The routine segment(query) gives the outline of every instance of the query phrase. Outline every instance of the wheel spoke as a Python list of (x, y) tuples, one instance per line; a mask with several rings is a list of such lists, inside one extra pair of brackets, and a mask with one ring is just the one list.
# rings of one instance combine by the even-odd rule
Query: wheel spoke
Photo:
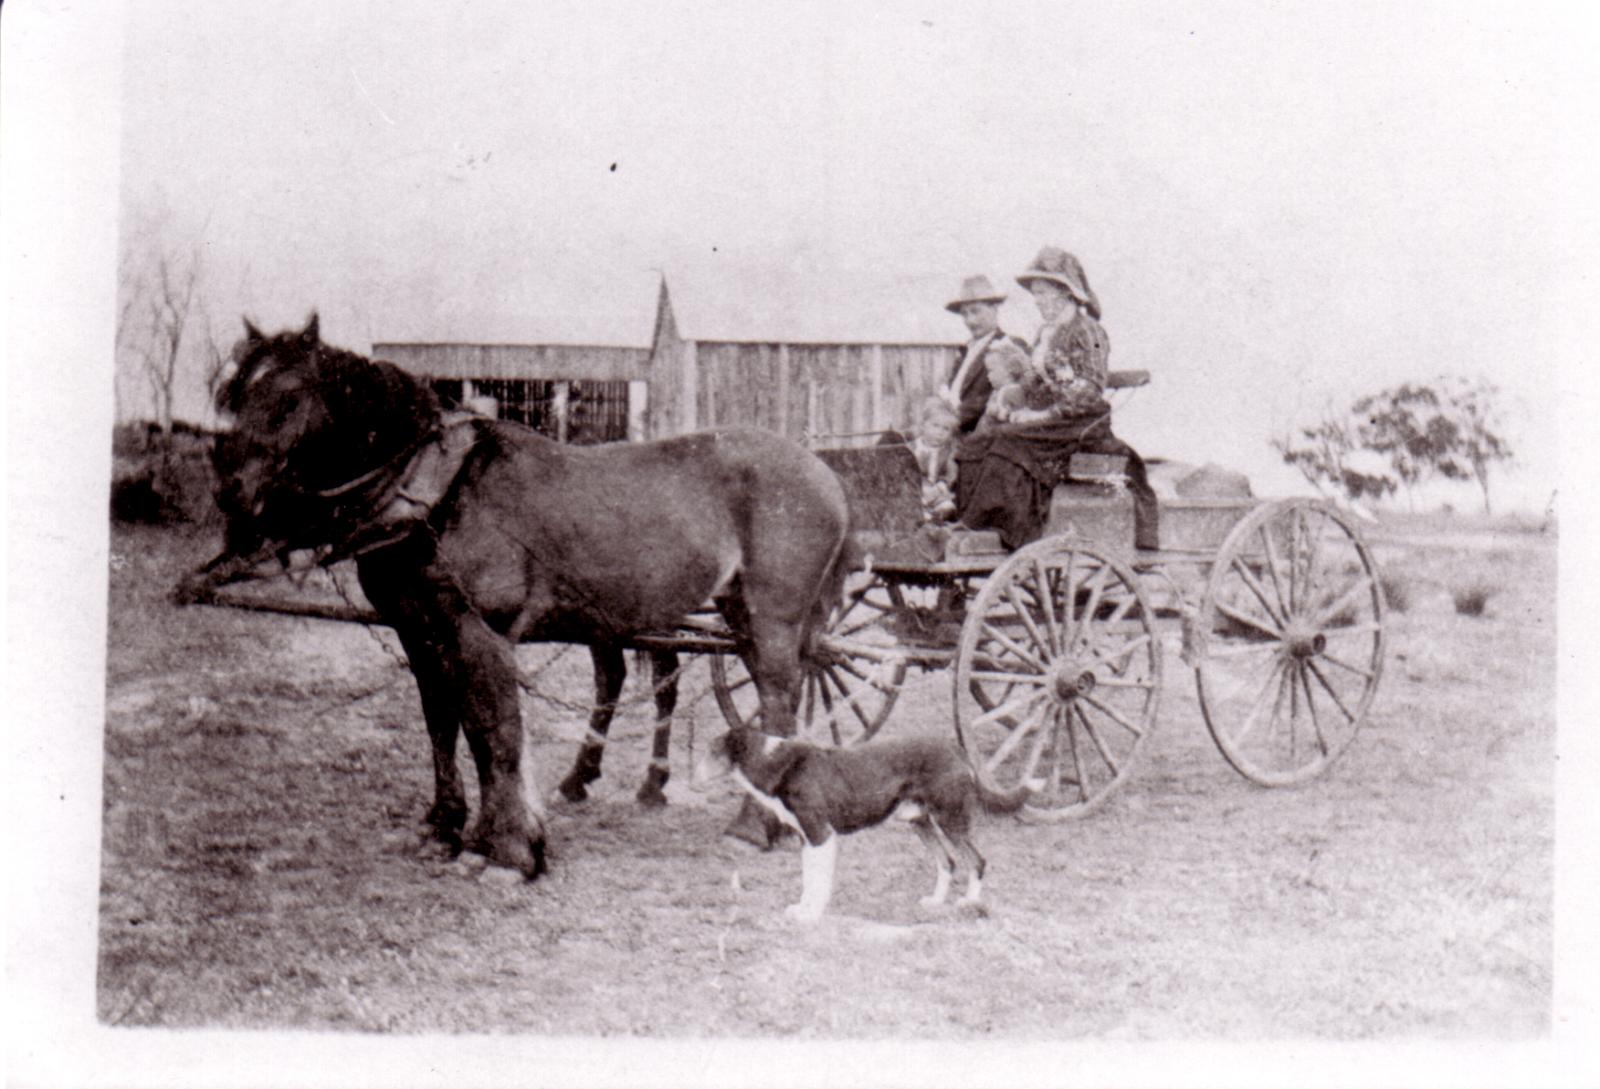
[(1300, 670), (1298, 660), (1292, 659), (1287, 662), (1286, 678), (1289, 688), (1289, 718), (1287, 726), (1291, 767), (1298, 763), (1297, 751), (1300, 690), (1297, 681)]
[(1326, 606), (1319, 610), (1315, 623), (1320, 627), (1326, 626), (1343, 611), (1346, 606), (1352, 603), (1361, 591), (1370, 592), (1371, 583), (1368, 579), (1358, 578)]
[(1283, 616), (1276, 611), (1269, 600), (1265, 589), (1248, 569), (1237, 554), (1232, 560), (1231, 566), (1264, 609), (1270, 621), (1281, 628), (1286, 622)]
[(1062, 590), (1061, 596), (1063, 609), (1062, 624), (1061, 630), (1058, 634), (1061, 640), (1060, 647), (1063, 652), (1067, 648), (1069, 633), (1074, 630), (1077, 622), (1075, 610), (1074, 573), (1077, 556), (1076, 552), (1068, 552), (1061, 580), (1050, 591), (1053, 597), (1057, 588)]
[(1072, 715), (1068, 714), (1064, 716), (1064, 731), (1067, 735), (1069, 751), (1080, 800), (1086, 803), (1089, 799), (1088, 789), (1089, 785), (1084, 772), (1077, 740), (1077, 730), (1073, 727)]
[(1137, 738), (1142, 737), (1144, 732), (1142, 728), (1133, 724), (1123, 717), (1121, 713), (1109, 705), (1104, 703), (1087, 693), (1081, 693), (1078, 697), (1104, 714), (1130, 732)]
[(1063, 715), (1060, 707), (1051, 707), (1050, 712), (1050, 732), (1052, 755), (1049, 780), (1047, 786), (1050, 796), (1058, 796), (1061, 789), (1063, 765), (1063, 755), (1061, 749), (1061, 736), (1063, 728)]
[(1207, 658), (1227, 658), (1270, 651), (1276, 651), (1280, 649), (1280, 644), (1273, 641), (1262, 640), (1245, 643), (1236, 643), (1227, 647), (1207, 651)]
[(1239, 610), (1220, 600), (1216, 600), (1214, 604), (1217, 610), (1237, 622), (1256, 629), (1278, 640), (1283, 638), (1282, 632)]
[(898, 691), (897, 686), (887, 683), (874, 673), (864, 672), (854, 664), (853, 660), (842, 657), (832, 663), (832, 667), (841, 669), (855, 677), (865, 684), (881, 692), (887, 693)]
[[(1044, 728), (1035, 730), (1035, 740), (1029, 751), (1019, 778), (1019, 783), (1025, 783), (1033, 778), (1038, 767), (1039, 760), (1046, 744), (1050, 740), (1051, 730)], [(1047, 708), (1047, 713), (1041, 718), (1049, 718), (1053, 717)]]
[(1308, 661), (1306, 663), (1315, 677), (1347, 720), (1355, 723), (1356, 717), (1345, 705), (1334, 688), (1314, 662)]
[(1148, 634), (1144, 634), (1128, 641), (1118, 648), (1111, 651), (1103, 651), (1098, 644), (1089, 648), (1093, 657), (1097, 660), (1118, 669), (1123, 668), (1117, 664), (1120, 660), (1125, 660), (1129, 655), (1149, 644), (1152, 637)]
[(1107, 577), (1110, 573), (1109, 566), (1102, 564), (1096, 571), (1095, 580), (1088, 600), (1063, 649), (1076, 646), (1079, 639), (1084, 637), (1084, 629), (1093, 620), (1105, 588)]
[(1015, 584), (1004, 586), (1003, 593), (1016, 612), (1019, 619), (1033, 641), (1034, 647), (1046, 658), (1051, 657), (1056, 653), (1053, 640), (1042, 634), (1037, 627), (1019, 597)]
[(1264, 522), (1258, 532), (1263, 542), (1268, 564), (1268, 568), (1280, 607), (1286, 614), (1289, 608), (1289, 604), (1285, 591), (1284, 578), (1280, 573), (1280, 561), (1269, 530)]
[(1308, 676), (1307, 677), (1309, 663), (1303, 663), (1301, 668), (1296, 673), (1301, 686), (1317, 744), (1324, 758), (1329, 755), (1330, 748), (1321, 726)]
[(1033, 709), (1007, 736), (985, 762), (985, 769), (991, 772), (1008, 758), (1020, 743), (1043, 718), (1049, 707), (1042, 705)]
[(1376, 675), (1371, 671), (1347, 662), (1322, 650), (1318, 656), (1332, 664), (1361, 677), (1370, 682)]
[(826, 674), (833, 683), (848, 706), (860, 722), (865, 731), (871, 731), (871, 718), (860, 708), (859, 703), (860, 698), (872, 689), (868, 687), (860, 687), (854, 693), (850, 692), (831, 665), (825, 670)]
[(1364, 635), (1381, 633), (1383, 625), (1377, 621), (1367, 623), (1333, 627), (1321, 627), (1320, 632), (1327, 638), (1341, 637), (1353, 635)]
[(1042, 690), (1036, 689), (1021, 694), (975, 717), (972, 724), (974, 728), (992, 722), (1016, 715), (1029, 708), (1030, 705), (1040, 701), (1044, 694)]
[(805, 677), (804, 690), (804, 721), (808, 728), (813, 721), (815, 710), (817, 680), (814, 674), (808, 672)]
[(984, 633), (1023, 662), (1033, 667), (1037, 672), (1042, 673), (1046, 671), (1044, 664), (985, 620), (981, 626)]
[(1081, 707), (1073, 707), (1085, 730), (1104, 763), (1111, 768), (1113, 778), (1120, 773), (1120, 767), (1117, 761), (1111, 753), (1088, 717)]
[(1271, 671), (1253, 701), (1234, 739), (1235, 744), (1240, 744), (1252, 733), (1260, 716), (1268, 701), (1268, 694), (1277, 683), (1277, 697), (1273, 701), (1273, 717), (1276, 717), (1277, 704), (1281, 702), (1282, 690), (1282, 675), (1286, 665), (1282, 659), (1273, 664)]
[(973, 670), (970, 675), (971, 679), (975, 681), (987, 681), (1000, 684), (1042, 686), (1050, 682), (1043, 674), (1016, 674), (994, 671), (981, 671)]
[[(1049, 637), (1048, 645), (1052, 654), (1059, 655), (1063, 650), (1061, 639), (1061, 627), (1057, 622), (1054, 610), (1054, 590), (1051, 585), (1049, 575), (1041, 560), (1036, 559), (1034, 565), (1034, 574)], [(1070, 553), (1068, 563), (1072, 562)]]

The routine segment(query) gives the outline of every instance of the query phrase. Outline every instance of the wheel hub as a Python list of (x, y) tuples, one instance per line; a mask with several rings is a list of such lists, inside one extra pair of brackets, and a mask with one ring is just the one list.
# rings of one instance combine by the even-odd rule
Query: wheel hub
[(1290, 654), (1295, 657), (1305, 659), (1321, 653), (1326, 647), (1326, 636), (1320, 631), (1308, 624), (1298, 621), (1292, 621), (1285, 633), (1285, 644)]
[(1068, 702), (1088, 693), (1094, 688), (1097, 682), (1093, 671), (1080, 662), (1068, 659), (1064, 659), (1053, 665), (1048, 673), (1050, 690), (1059, 701)]

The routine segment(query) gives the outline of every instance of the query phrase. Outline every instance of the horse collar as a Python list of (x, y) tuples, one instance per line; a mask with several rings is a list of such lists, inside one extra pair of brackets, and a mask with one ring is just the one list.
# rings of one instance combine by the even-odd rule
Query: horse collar
[(446, 413), (430, 439), (417, 449), (388, 491), (387, 501), (380, 501), (375, 513), (346, 539), (326, 562), (347, 556), (356, 556), (396, 542), (427, 521), (433, 510), (449, 491), (479, 437), (478, 425), (482, 417), (466, 412)]

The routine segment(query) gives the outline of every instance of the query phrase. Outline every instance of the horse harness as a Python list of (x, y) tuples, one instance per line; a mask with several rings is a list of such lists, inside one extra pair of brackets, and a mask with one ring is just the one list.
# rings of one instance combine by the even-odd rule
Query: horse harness
[(354, 528), (335, 544), (324, 547), (316, 562), (327, 565), (396, 543), (427, 523), (436, 507), (451, 490), (468, 456), (478, 443), (483, 416), (468, 411), (445, 412), (437, 426), (418, 444), (401, 453), (410, 456), (398, 473), (391, 473), (399, 457), (343, 485), (318, 493), (321, 498), (333, 499), (377, 485), (371, 504), (372, 513), (360, 518)]

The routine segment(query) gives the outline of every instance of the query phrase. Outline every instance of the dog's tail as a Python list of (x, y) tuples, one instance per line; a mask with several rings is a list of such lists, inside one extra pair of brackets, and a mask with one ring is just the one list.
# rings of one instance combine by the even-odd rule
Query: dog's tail
[(1026, 779), (1013, 789), (1006, 791), (999, 791), (986, 786), (978, 776), (974, 775), (977, 796), (983, 809), (988, 813), (995, 815), (1011, 815), (1019, 811), (1044, 785), (1043, 779)]

